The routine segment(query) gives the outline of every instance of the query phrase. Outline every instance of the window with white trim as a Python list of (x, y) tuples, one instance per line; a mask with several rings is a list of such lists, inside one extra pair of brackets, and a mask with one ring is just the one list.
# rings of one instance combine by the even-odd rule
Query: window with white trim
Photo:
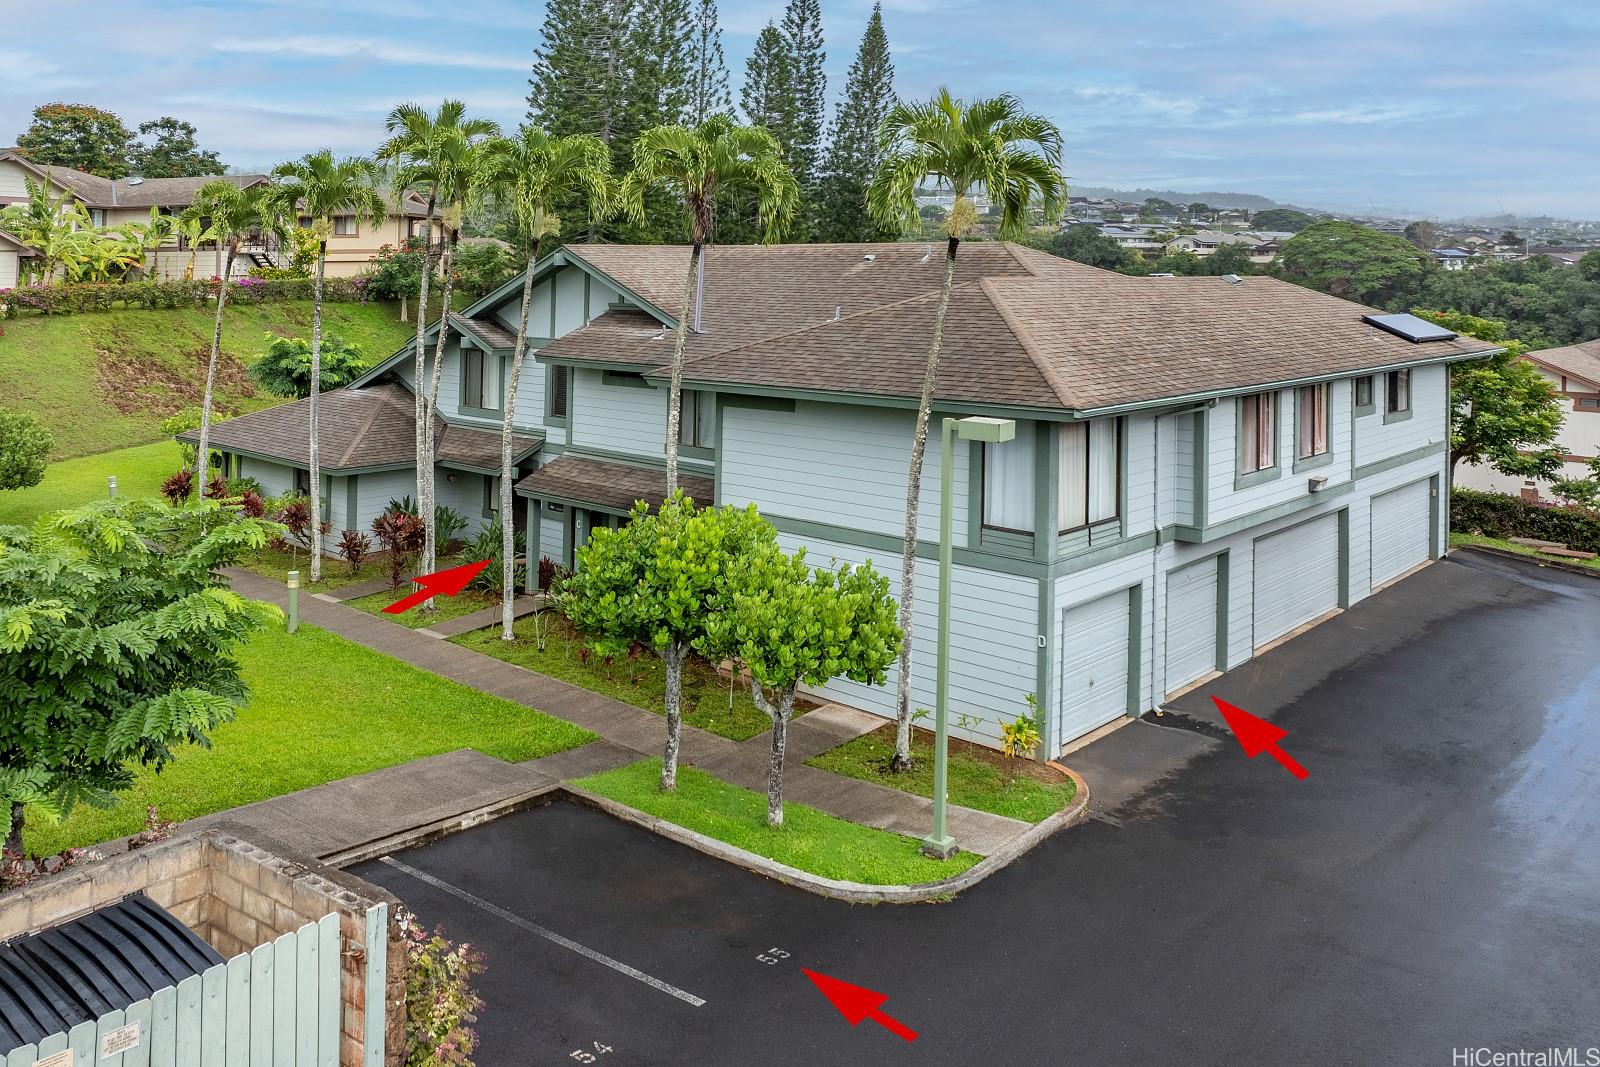
[(1296, 394), (1297, 446), (1297, 458), (1305, 459), (1326, 454), (1329, 449), (1328, 426), (1330, 386), (1327, 382), (1315, 385), (1300, 387)]
[(982, 521), (986, 528), (1017, 533), (1032, 533), (1034, 529), (1035, 499), (1035, 426), (1032, 422), (1018, 421), (1014, 439), (1003, 443), (985, 443), (982, 448), (983, 480)]
[(463, 364), (463, 388), (461, 402), (463, 406), (484, 410), (499, 411), (501, 403), (501, 375), (502, 361), (499, 356), (476, 349), (463, 348), (461, 353)]
[(1117, 518), (1119, 514), (1120, 480), (1119, 476), (1121, 419), (1107, 418), (1061, 425), (1058, 429), (1059, 467), (1058, 530), (1064, 532)]
[(1245, 396), (1240, 399), (1239, 454), (1239, 470), (1243, 475), (1276, 467), (1276, 429), (1277, 393), (1269, 392)]

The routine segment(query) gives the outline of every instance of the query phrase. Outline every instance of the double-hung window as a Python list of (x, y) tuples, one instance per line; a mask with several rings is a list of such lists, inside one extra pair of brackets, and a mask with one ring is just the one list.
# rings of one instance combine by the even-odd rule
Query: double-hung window
[(714, 445), (714, 432), (713, 421), (715, 409), (714, 398), (711, 393), (698, 390), (684, 390), (681, 395), (679, 443), (686, 446), (709, 448)]
[(1297, 444), (1297, 458), (1303, 460), (1324, 455), (1329, 451), (1328, 425), (1330, 388), (1328, 382), (1299, 388), (1296, 395)]
[(1250, 474), (1276, 467), (1277, 416), (1277, 393), (1268, 392), (1241, 397), (1240, 405), (1239, 450), (1239, 470), (1241, 474)]
[(1119, 512), (1120, 419), (1110, 418), (1062, 425), (1058, 430), (1059, 465), (1058, 530), (1065, 532), (1116, 518)]
[(358, 233), (356, 216), (351, 215), (333, 216), (333, 224), (332, 233), (337, 236), (354, 236)]
[(1028, 534), (1034, 532), (1035, 500), (1035, 423), (1018, 420), (1014, 440), (1001, 443), (986, 443), (982, 446), (983, 478), (983, 524), (986, 528), (1015, 533)]
[(463, 377), (462, 403), (464, 407), (487, 411), (499, 411), (501, 402), (501, 375), (502, 361), (499, 356), (476, 349), (462, 349)]
[(1411, 411), (1410, 378), (1410, 370), (1406, 369), (1387, 372), (1386, 413), (1390, 415), (1405, 413)]

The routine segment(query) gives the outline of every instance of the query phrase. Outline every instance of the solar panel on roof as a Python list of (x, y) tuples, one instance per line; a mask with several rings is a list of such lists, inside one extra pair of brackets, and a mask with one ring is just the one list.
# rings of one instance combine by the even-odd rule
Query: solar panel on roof
[(1455, 332), (1411, 314), (1403, 313), (1368, 315), (1363, 316), (1363, 321), (1415, 343), (1452, 339), (1458, 336)]

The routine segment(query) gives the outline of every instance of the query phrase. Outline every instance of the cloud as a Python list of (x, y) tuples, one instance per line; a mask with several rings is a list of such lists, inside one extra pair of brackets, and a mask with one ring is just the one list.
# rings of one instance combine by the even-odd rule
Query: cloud
[(311, 60), (318, 59), (340, 60), (361, 59), (394, 65), (448, 67), (484, 70), (526, 71), (531, 61), (527, 55), (503, 56), (464, 50), (421, 48), (373, 39), (290, 36), (277, 38), (241, 39), (225, 39), (212, 45), (217, 51), (252, 55), (272, 55)]

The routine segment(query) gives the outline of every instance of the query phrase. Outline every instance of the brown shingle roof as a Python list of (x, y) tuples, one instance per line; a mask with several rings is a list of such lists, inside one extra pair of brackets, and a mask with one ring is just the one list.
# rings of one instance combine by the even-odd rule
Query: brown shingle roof
[[(516, 483), (515, 490), (525, 495), (560, 498), (618, 511), (630, 511), (637, 501), (646, 501), (653, 511), (666, 496), (665, 471), (646, 469), (579, 456), (562, 455)], [(711, 504), (715, 499), (712, 479), (679, 474), (679, 484), (684, 493), (699, 504)]]
[(219, 175), (166, 178), (146, 178), (132, 185), (127, 178), (112, 180), (64, 167), (46, 168), (51, 179), (71, 189), (87, 206), (97, 208), (185, 207), (192, 203), (197, 192), (206, 183), (221, 179), (243, 188), (268, 181), (266, 175)]
[[(397, 384), (380, 384), (368, 388), (335, 390), (319, 395), (319, 464), (328, 471), (415, 464), (415, 402), (409, 390)], [(272, 457), (300, 467), (309, 464), (309, 399), (304, 399), (246, 414), (218, 424), (211, 429), (211, 446), (223, 450), (238, 450)], [(439, 461), (491, 469), (499, 465), (500, 437), (496, 432), (451, 425), (436, 419), (436, 453)], [(543, 436), (513, 435), (514, 461), (542, 446)], [(186, 431), (177, 439), (197, 444), (198, 431)]]
[(471, 318), (452, 312), (451, 317), (452, 326), (465, 332), (495, 349), (511, 349), (515, 347), (516, 334), (494, 319), (484, 318)]
[(1573, 345), (1525, 353), (1528, 358), (1535, 362), (1547, 365), (1566, 375), (1579, 378), (1600, 389), (1600, 339)]

